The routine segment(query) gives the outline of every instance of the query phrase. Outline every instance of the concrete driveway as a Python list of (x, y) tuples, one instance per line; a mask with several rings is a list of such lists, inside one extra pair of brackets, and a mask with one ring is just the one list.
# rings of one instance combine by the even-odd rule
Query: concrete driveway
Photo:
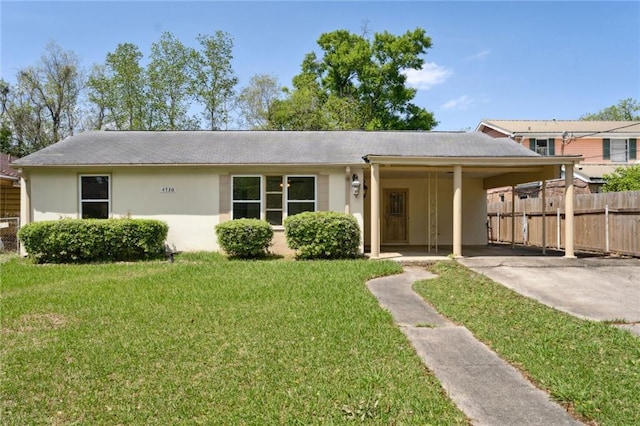
[(529, 255), (523, 256), (473, 256), (460, 259), (460, 263), (524, 295), (560, 310), (577, 316), (595, 320), (620, 320), (627, 324), (621, 326), (640, 336), (640, 259), (632, 259), (589, 257), (570, 259), (555, 256)]

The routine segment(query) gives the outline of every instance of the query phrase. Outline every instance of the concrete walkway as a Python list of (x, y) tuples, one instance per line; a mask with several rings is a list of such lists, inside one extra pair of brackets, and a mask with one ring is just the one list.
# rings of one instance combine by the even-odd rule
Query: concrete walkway
[(474, 425), (508, 426), (517, 425), (578, 425), (582, 424), (574, 419), (559, 405), (551, 401), (548, 395), (531, 384), (515, 369), (478, 340), (465, 328), (452, 323), (438, 313), (411, 289), (415, 281), (435, 276), (421, 267), (406, 267), (403, 274), (375, 279), (367, 283), (368, 288), (378, 299), (381, 305), (392, 314), (396, 322), (427, 366), (433, 372), (456, 405), (469, 417)]

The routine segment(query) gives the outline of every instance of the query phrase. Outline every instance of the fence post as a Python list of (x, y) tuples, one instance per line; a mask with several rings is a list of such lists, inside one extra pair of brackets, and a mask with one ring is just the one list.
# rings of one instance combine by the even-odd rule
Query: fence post
[(560, 250), (561, 246), (561, 221), (560, 208), (557, 208), (557, 249)]
[(609, 254), (609, 208), (607, 203), (605, 206), (605, 252)]
[(546, 180), (543, 180), (542, 183), (542, 222), (541, 226), (542, 230), (542, 254), (545, 255), (546, 253)]
[(515, 186), (511, 186), (511, 203), (512, 201), (511, 210), (511, 231), (512, 249), (515, 249)]

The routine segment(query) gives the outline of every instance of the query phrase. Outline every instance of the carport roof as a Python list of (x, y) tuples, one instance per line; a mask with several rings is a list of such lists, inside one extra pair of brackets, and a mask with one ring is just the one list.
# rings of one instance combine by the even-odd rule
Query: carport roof
[(480, 132), (356, 131), (88, 131), (70, 137), (14, 162), (16, 167), (59, 166), (146, 165), (252, 165), (267, 164), (294, 165), (315, 164), (338, 165), (363, 164), (366, 158), (381, 157), (408, 158), (515, 159), (539, 161), (545, 158), (507, 138), (493, 138)]

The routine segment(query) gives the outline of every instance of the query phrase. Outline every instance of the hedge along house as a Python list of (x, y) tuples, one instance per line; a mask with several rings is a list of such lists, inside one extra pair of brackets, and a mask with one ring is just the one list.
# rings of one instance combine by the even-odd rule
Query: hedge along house
[[(75, 135), (15, 162), (22, 174), (22, 215), (24, 223), (63, 218), (145, 217), (163, 220), (169, 224), (168, 245), (179, 251), (218, 250), (214, 229), (218, 223), (242, 217), (266, 219), (275, 229), (274, 252), (286, 253), (283, 222), (286, 217), (304, 211), (331, 211), (348, 212), (356, 217), (362, 230), (361, 248), (376, 259), (386, 245), (451, 246), (454, 256), (461, 256), (463, 245), (487, 245), (486, 210), (486, 189), (556, 177), (559, 166), (566, 166), (568, 180), (580, 156), (542, 156), (506, 138), (497, 139), (478, 132), (373, 132), (351, 131), (302, 132), (256, 131), (163, 131), (159, 132), (91, 131)], [(566, 216), (573, 218), (573, 189), (571, 183), (566, 190)], [(566, 256), (573, 257), (573, 229), (566, 226)]]

